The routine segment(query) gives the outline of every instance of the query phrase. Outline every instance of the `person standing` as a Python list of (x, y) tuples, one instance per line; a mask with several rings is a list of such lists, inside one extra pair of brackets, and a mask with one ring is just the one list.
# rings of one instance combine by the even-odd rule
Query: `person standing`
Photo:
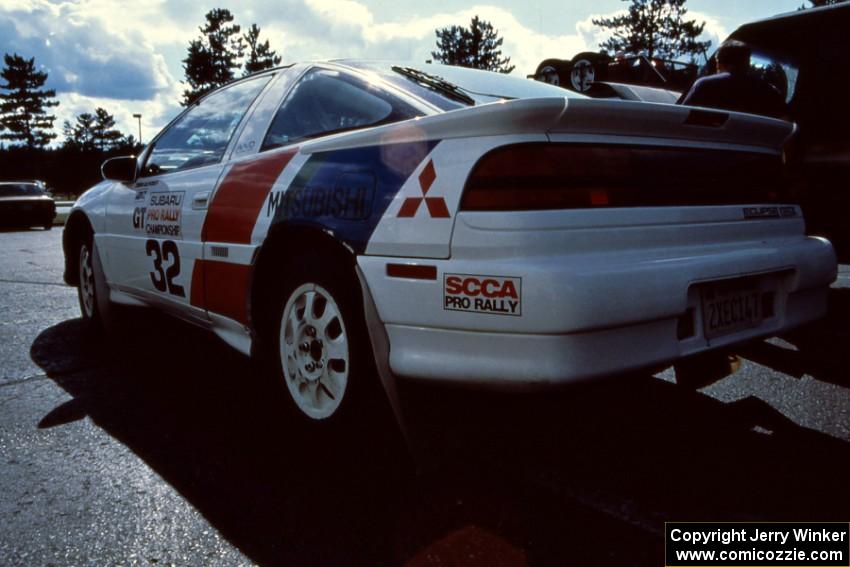
[(751, 51), (744, 43), (732, 39), (721, 45), (716, 54), (717, 73), (697, 80), (689, 91), (678, 103), (685, 105), (707, 107), (782, 118), (787, 115), (787, 108), (783, 97), (775, 87), (762, 78), (750, 72), (750, 63)]

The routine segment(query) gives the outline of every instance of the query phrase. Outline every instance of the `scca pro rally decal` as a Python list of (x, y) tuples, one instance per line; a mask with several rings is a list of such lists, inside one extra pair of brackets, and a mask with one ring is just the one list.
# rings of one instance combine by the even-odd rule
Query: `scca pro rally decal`
[(459, 274), (444, 274), (444, 283), (443, 305), (445, 310), (450, 310), (501, 315), (521, 316), (521, 278), (514, 277)]
[[(151, 192), (147, 207), (141, 210), (139, 217), (143, 219), (143, 226), (146, 234), (155, 237), (166, 237), (174, 239), (182, 239), (182, 207), (184, 195), (184, 191), (174, 192)], [(134, 211), (134, 227), (137, 226), (137, 218)]]

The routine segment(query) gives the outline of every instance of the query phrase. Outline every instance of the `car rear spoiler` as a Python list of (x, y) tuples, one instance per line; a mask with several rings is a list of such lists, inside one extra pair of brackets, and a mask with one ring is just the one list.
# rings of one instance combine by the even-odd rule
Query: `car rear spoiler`
[(667, 104), (581, 98), (552, 97), (546, 98), (510, 100), (455, 110), (378, 127), (346, 133), (305, 143), (300, 151), (309, 153), (381, 144), (516, 134), (547, 134), (553, 139), (572, 139), (576, 141), (597, 141), (630, 143), (657, 140), (661, 144), (692, 142), (697, 145), (714, 144), (766, 151), (779, 152), (794, 131), (794, 124), (779, 120), (760, 116)]
[(796, 128), (793, 123), (766, 117), (718, 110), (669, 104), (614, 100), (568, 99), (565, 110), (556, 123), (548, 128), (547, 132), (552, 135), (567, 134), (576, 136), (580, 135), (656, 138), (660, 140), (676, 140), (739, 146), (780, 151)]

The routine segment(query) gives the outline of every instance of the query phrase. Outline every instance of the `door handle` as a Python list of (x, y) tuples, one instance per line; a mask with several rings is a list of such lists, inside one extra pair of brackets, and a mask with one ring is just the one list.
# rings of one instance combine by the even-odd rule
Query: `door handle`
[(207, 207), (211, 193), (210, 191), (204, 191), (206, 192), (197, 193), (193, 196), (192, 201), (192, 209), (204, 209)]

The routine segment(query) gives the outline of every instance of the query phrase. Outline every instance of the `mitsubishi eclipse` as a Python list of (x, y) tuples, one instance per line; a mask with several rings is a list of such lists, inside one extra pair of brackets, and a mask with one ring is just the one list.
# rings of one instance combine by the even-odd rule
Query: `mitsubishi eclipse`
[(783, 149), (795, 126), (776, 119), (663, 104), (590, 99), (543, 83), (488, 72), (442, 66), (358, 61), (294, 64), (249, 76), (212, 92), (183, 111), (137, 157), (113, 158), (102, 166), (104, 180), (84, 194), (72, 209), (63, 237), (67, 283), (78, 287), (82, 317), (94, 323), (109, 321), (117, 304), (151, 306), (211, 330), (237, 350), (271, 359), (274, 377), (306, 420), (341, 420), (373, 374), (377, 355), (396, 377), (498, 388), (546, 387), (667, 363), (686, 356), (777, 333), (824, 315), (829, 284), (836, 278), (836, 258), (828, 240), (805, 236), (801, 209), (784, 195)]

